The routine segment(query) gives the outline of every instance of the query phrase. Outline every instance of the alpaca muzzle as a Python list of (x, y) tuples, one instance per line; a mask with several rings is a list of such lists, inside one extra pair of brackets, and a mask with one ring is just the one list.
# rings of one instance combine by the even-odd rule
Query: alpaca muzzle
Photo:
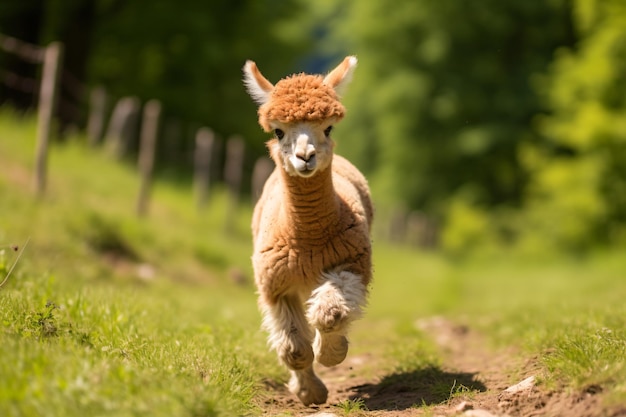
[(290, 160), (294, 168), (299, 175), (307, 177), (313, 174), (317, 166), (316, 150), (309, 135), (301, 133), (296, 139), (293, 154)]

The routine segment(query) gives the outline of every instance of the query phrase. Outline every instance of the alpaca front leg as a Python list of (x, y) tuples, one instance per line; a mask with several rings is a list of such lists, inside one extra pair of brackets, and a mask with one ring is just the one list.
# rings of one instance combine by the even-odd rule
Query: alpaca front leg
[(269, 332), (269, 342), (272, 348), (275, 349), (281, 361), (291, 370), (301, 370), (310, 367), (313, 361), (314, 357), (312, 346), (313, 333), (306, 320), (302, 304), (297, 296), (282, 296), (274, 304), (270, 305), (266, 304), (262, 306), (264, 315), (263, 324), (264, 328)]
[(288, 387), (289, 391), (298, 396), (298, 397), (303, 404), (307, 406), (313, 404), (322, 404), (327, 401), (328, 391), (326, 387), (320, 379), (314, 373), (312, 366), (305, 369), (296, 371), (291, 371), (291, 378)]
[(323, 274), (323, 283), (313, 291), (308, 301), (307, 318), (312, 327), (316, 328), (316, 335), (313, 347), (317, 361), (326, 366), (333, 366), (343, 361), (347, 355), (348, 343), (346, 336), (349, 324), (360, 317), (366, 303), (367, 289), (360, 276), (347, 271), (337, 270)]

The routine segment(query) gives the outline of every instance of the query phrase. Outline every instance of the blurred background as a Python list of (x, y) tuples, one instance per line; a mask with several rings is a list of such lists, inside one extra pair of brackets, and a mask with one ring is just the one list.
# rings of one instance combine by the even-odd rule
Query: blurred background
[[(532, 254), (560, 252), (579, 254), (600, 248), (626, 246), (626, 3), (622, 0), (483, 0), (480, 5), (467, 1), (397, 0), (393, 2), (355, 0), (23, 0), (0, 2), (0, 103), (25, 113), (37, 111), (41, 68), (31, 50), (59, 41), (63, 48), (54, 119), (56, 143), (71, 140), (73, 132), (86, 132), (95, 107), (101, 107), (104, 121), (87, 133), (94, 144), (105, 146), (120, 103), (135, 103), (136, 114), (150, 99), (161, 102), (155, 166), (160, 178), (187, 186), (194, 174), (194, 152), (199, 128), (209, 128), (220, 145), (213, 149), (214, 166), (226, 165), (227, 138), (241, 137), (244, 145), (242, 193), (254, 194), (251, 178), (254, 162), (265, 156), (265, 135), (257, 125), (256, 108), (242, 86), (241, 69), (246, 59), (253, 59), (272, 83), (293, 72), (327, 72), (349, 53), (359, 56), (359, 66), (344, 99), (348, 114), (336, 128), (337, 152), (351, 159), (370, 180), (378, 212), (376, 237), (456, 255), (505, 247)], [(134, 161), (139, 148), (141, 116), (126, 129), (121, 160)], [(223, 170), (217, 168), (211, 187), (225, 181)]]

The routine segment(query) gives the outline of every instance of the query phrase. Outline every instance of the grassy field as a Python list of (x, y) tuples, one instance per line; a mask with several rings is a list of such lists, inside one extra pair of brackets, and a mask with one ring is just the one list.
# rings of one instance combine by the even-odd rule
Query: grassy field
[[(49, 163), (49, 186), (47, 195), (39, 200), (33, 196), (33, 163), (35, 127), (31, 117), (19, 117), (5, 109), (0, 111), (0, 282), (22, 255), (0, 291), (0, 416), (70, 416), (125, 415), (176, 416), (251, 415), (262, 413), (258, 398), (265, 379), (283, 383), (287, 375), (266, 347), (251, 282), (249, 220), (252, 208), (246, 203), (236, 212), (234, 225), (228, 232), (223, 224), (228, 208), (226, 193), (216, 189), (205, 212), (195, 210), (191, 187), (156, 181), (148, 217), (136, 218), (134, 211), (139, 178), (131, 165), (115, 161), (100, 149), (88, 149), (79, 136), (52, 147)], [(438, 315), (482, 331), (490, 342), (490, 350), (515, 345), (521, 357), (536, 358), (545, 388), (578, 391), (598, 386), (607, 406), (626, 402), (626, 262), (623, 249), (575, 258), (560, 256), (535, 261), (503, 252), (497, 256), (453, 261), (439, 255), (391, 245), (375, 239), (375, 278), (368, 315), (354, 326), (351, 354), (371, 353), (377, 359), (369, 371), (375, 376), (383, 370), (416, 369), (440, 363), (440, 357), (427, 337), (414, 325), (417, 319)], [(349, 413), (351, 403), (344, 403), (336, 412)]]

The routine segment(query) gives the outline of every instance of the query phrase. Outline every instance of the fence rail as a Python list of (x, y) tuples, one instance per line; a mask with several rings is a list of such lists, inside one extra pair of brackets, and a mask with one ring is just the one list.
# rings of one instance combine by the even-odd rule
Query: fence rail
[[(86, 134), (91, 145), (102, 145), (119, 158), (125, 157), (133, 143), (139, 143), (138, 164), (141, 179), (135, 211), (140, 217), (148, 213), (149, 194), (158, 138), (166, 134), (159, 129), (162, 115), (161, 104), (153, 99), (144, 104), (136, 97), (123, 97), (114, 105), (107, 124), (107, 112), (108, 98), (105, 88), (99, 87), (89, 90), (81, 81), (63, 69), (63, 45), (58, 41), (46, 46), (35, 45), (0, 33), (0, 50), (16, 56), (23, 61), (41, 66), (41, 79), (24, 76), (7, 70), (0, 72), (0, 81), (9, 87), (28, 94), (36, 95), (38, 99), (37, 116), (37, 137), (35, 153), (35, 189), (38, 196), (43, 196), (46, 190), (48, 163), (48, 150), (55, 112), (62, 106), (78, 113), (77, 106), (86, 104), (87, 110)], [(225, 161), (218, 161), (216, 156), (222, 148), (216, 136), (206, 127), (202, 127), (196, 132), (197, 140), (194, 161), (196, 206), (200, 211), (209, 199), (208, 187), (217, 181), (210, 177), (215, 174), (215, 167), (224, 166), (223, 175), (231, 195), (231, 206), (229, 213), (233, 212), (240, 198), (245, 150), (244, 140), (236, 135), (227, 140)], [(62, 88), (78, 105), (70, 104), (59, 95)], [(257, 184), (266, 180), (257, 173), (253, 181)], [(81, 103), (82, 97), (88, 97), (87, 103)]]
[(35, 64), (43, 62), (45, 51), (46, 48), (41, 46), (29, 43), (7, 35), (0, 34), (0, 48), (6, 52), (14, 54), (23, 60)]

